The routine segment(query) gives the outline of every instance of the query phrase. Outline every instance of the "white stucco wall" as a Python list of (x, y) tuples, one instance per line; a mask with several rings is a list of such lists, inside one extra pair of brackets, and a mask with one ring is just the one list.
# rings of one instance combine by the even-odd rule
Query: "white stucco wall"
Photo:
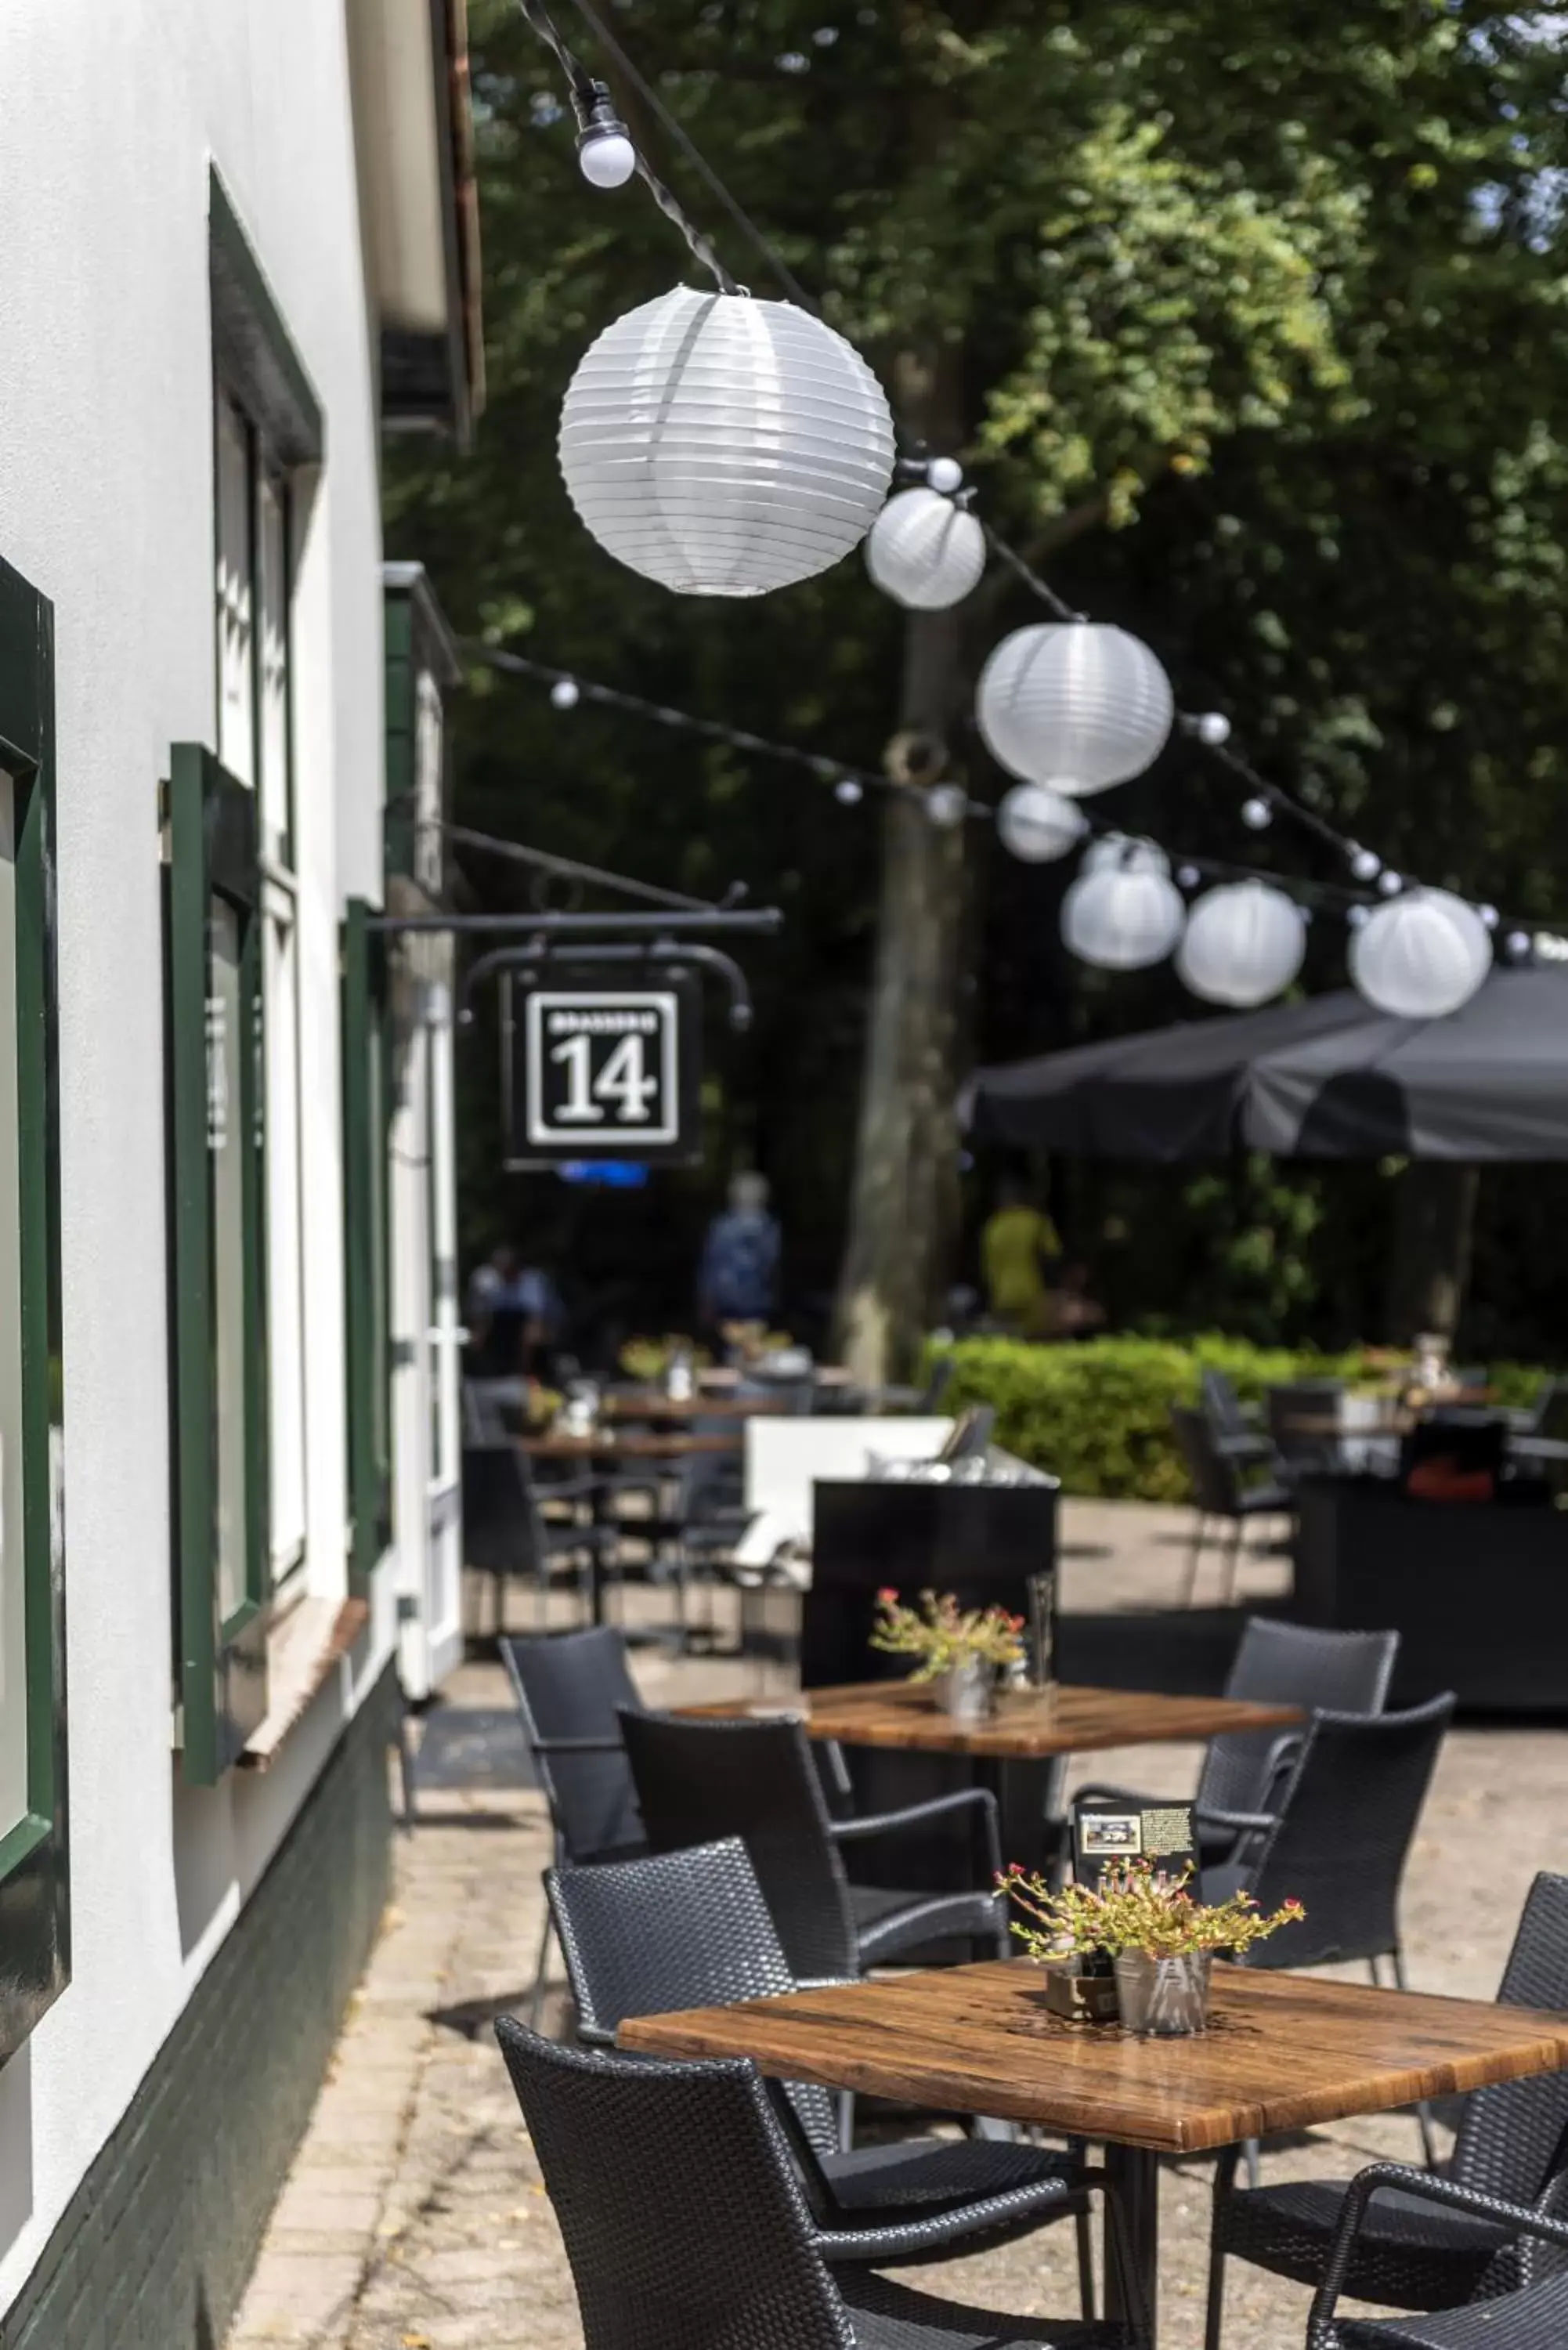
[[(185, 1789), (171, 1748), (171, 1567), (158, 784), (174, 740), (214, 741), (208, 172), (215, 162), (258, 254), (327, 413), (327, 462), (299, 574), (296, 633), (305, 1165), (309, 1574), (317, 1590), (343, 1588), (345, 1529), (337, 922), (346, 890), (379, 897), (383, 744), (377, 452), (341, 0), (0, 0), (0, 135), (7, 192), (0, 248), (0, 553), (54, 601), (57, 646), (64, 1311), (73, 1981), (19, 2056), (0, 2070), (0, 2312), (9, 2304), (311, 1783), (354, 1696), (346, 1666), (265, 1777), (236, 1773), (213, 1792)], [(390, 1651), (393, 1577), (382, 1573), (359, 1688)]]

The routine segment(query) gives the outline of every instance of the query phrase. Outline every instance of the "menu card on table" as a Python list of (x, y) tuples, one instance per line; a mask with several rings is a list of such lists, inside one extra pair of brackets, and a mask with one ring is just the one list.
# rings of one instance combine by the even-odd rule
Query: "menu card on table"
[(1080, 1885), (1097, 1887), (1106, 1870), (1133, 1862), (1149, 1863), (1158, 1871), (1178, 1879), (1189, 1866), (1196, 1867), (1197, 1856), (1191, 1806), (1184, 1804), (1139, 1806), (1096, 1797), (1075, 1802), (1073, 1851), (1075, 1878)]

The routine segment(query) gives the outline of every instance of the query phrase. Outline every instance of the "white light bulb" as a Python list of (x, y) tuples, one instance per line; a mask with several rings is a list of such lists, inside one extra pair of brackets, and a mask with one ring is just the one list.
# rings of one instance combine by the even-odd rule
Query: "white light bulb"
[(1217, 712), (1200, 713), (1197, 718), (1195, 730), (1199, 740), (1209, 747), (1220, 747), (1229, 741), (1231, 732), (1231, 722), (1224, 713)]
[(1532, 951), (1532, 941), (1529, 934), (1516, 931), (1509, 934), (1505, 943), (1507, 952), (1512, 961), (1521, 962), (1526, 959)]
[(1489, 930), (1495, 930), (1500, 920), (1500, 914), (1497, 906), (1483, 902), (1478, 909), (1481, 920)]
[(566, 711), (575, 708), (580, 700), (580, 689), (575, 681), (568, 679), (559, 679), (551, 686), (550, 698), (553, 704), (557, 710)]
[(636, 152), (630, 139), (622, 131), (606, 130), (588, 132), (578, 145), (578, 165), (587, 182), (601, 190), (611, 190), (625, 185), (636, 171)]
[(932, 824), (942, 829), (951, 829), (961, 824), (967, 813), (968, 804), (967, 794), (961, 786), (949, 784), (933, 786), (927, 794), (927, 812)]
[(1377, 887), (1381, 895), (1391, 898), (1397, 895), (1404, 886), (1402, 878), (1397, 871), (1384, 870), (1378, 875)]
[(1272, 820), (1272, 812), (1267, 801), (1259, 795), (1245, 801), (1241, 810), (1241, 821), (1249, 828), (1258, 832), (1268, 828)]
[(1356, 930), (1363, 929), (1370, 919), (1371, 910), (1364, 904), (1354, 904), (1348, 910), (1346, 919), (1350, 928)]
[(1353, 846), (1350, 856), (1350, 868), (1353, 877), (1360, 882), (1366, 883), (1376, 879), (1381, 869), (1381, 861), (1373, 851), (1358, 846)]
[(962, 466), (951, 457), (939, 457), (930, 461), (927, 467), (926, 478), (928, 485), (939, 494), (951, 496), (961, 485), (964, 478)]
[(1176, 877), (1179, 886), (1185, 889), (1197, 889), (1201, 877), (1198, 868), (1190, 865), (1183, 865), (1178, 868)]
[(834, 787), (836, 799), (841, 805), (848, 807), (857, 805), (863, 799), (863, 785), (854, 777), (843, 776), (838, 779)]

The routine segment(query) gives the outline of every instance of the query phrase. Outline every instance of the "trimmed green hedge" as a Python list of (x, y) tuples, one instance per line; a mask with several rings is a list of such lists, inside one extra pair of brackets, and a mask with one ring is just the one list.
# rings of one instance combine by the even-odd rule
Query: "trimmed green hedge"
[[(1169, 1406), (1197, 1400), (1200, 1371), (1210, 1367), (1227, 1372), (1244, 1401), (1261, 1401), (1268, 1387), (1307, 1377), (1377, 1378), (1360, 1350), (1336, 1355), (1262, 1348), (1214, 1333), (1181, 1341), (1110, 1336), (1076, 1343), (1044, 1344), (996, 1337), (966, 1339), (931, 1349), (954, 1364), (954, 1378), (943, 1399), (944, 1409), (984, 1402), (997, 1409), (996, 1440), (1019, 1457), (1059, 1477), (1066, 1493), (1177, 1503), (1188, 1499), (1188, 1484), (1169, 1421)], [(1512, 1406), (1529, 1403), (1543, 1374), (1527, 1365), (1491, 1365), (1488, 1375), (1501, 1402)]]

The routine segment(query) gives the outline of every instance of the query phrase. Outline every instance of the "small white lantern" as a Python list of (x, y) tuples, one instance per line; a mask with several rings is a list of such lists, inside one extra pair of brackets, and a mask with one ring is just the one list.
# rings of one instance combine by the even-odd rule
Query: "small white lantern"
[(976, 713), (982, 736), (999, 764), (1023, 780), (1044, 784), (1069, 795), (1087, 795), (1139, 775), (1153, 763), (1169, 734), (1175, 712), (1171, 686), (1155, 655), (1140, 641), (1111, 624), (1075, 622), (1034, 625), (1014, 631), (994, 648), (981, 675)]
[(1432, 889), (1411, 889), (1376, 908), (1351, 937), (1348, 953), (1350, 975), (1357, 990), (1378, 1010), (1397, 1018), (1438, 1018), (1458, 1010), (1478, 991), (1492, 963), (1491, 936), (1477, 910), (1448, 891)]
[(764, 593), (827, 570), (861, 542), (884, 503), (895, 463), (894, 432), (887, 401), (871, 370), (844, 338), (792, 304), (679, 288), (621, 317), (597, 338), (576, 367), (563, 406), (558, 452), (566, 488), (584, 525), (615, 558), (680, 594), (742, 597)]
[(1211, 888), (1191, 906), (1176, 962), (1177, 974), (1192, 993), (1207, 1001), (1239, 1008), (1254, 1008), (1282, 993), (1298, 974), (1304, 956), (1305, 925), (1302, 909), (1286, 893), (1257, 879)]
[(1168, 955), (1182, 935), (1186, 905), (1156, 850), (1153, 858), (1137, 853), (1149, 845), (1129, 842), (1126, 860), (1095, 862), (1080, 872), (1064, 895), (1061, 920), (1062, 936), (1068, 949), (1085, 962), (1108, 970), (1132, 970), (1155, 964)]
[(944, 609), (957, 604), (973, 589), (984, 568), (986, 543), (979, 519), (929, 487), (914, 487), (892, 497), (874, 522), (866, 543), (867, 566), (873, 582), (894, 600), (911, 609)]
[(1067, 855), (1087, 830), (1086, 820), (1075, 802), (1042, 785), (1020, 784), (1009, 790), (997, 806), (996, 821), (999, 837), (1010, 853), (1023, 862), (1037, 863), (1050, 862)]

